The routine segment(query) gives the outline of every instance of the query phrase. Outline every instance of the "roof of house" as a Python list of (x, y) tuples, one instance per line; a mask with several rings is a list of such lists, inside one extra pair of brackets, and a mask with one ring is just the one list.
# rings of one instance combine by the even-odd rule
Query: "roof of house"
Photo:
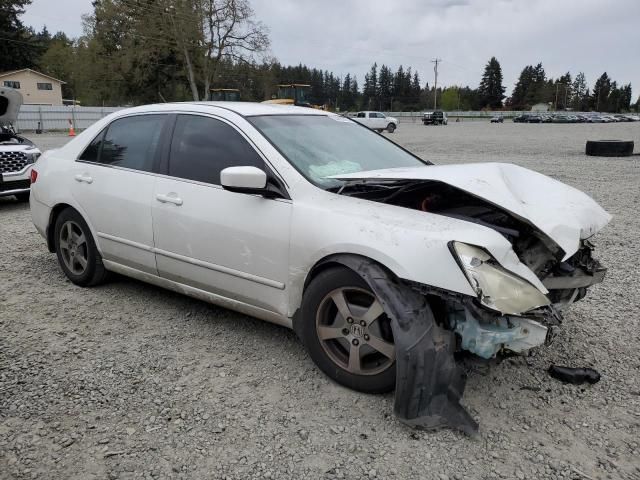
[(22, 69), (4, 72), (0, 72), (0, 77), (8, 76), (14, 74), (27, 71), (34, 73), (53, 80), (63, 84), (67, 83), (59, 79), (52, 77), (41, 72), (36, 71), (29, 68), (24, 68), (26, 69)]

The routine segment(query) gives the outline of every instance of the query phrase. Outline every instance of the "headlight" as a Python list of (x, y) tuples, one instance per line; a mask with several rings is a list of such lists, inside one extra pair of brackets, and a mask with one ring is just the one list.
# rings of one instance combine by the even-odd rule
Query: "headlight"
[(41, 153), (37, 152), (33, 153), (27, 153), (26, 155), (28, 164), (32, 164), (36, 162), (36, 160), (40, 157)]
[(458, 242), (452, 242), (452, 251), (457, 258), (462, 269), (482, 304), (487, 307), (505, 314), (520, 314), (535, 308), (550, 304), (549, 299), (535, 287), (523, 279), (501, 267), (493, 257), (481, 248)]

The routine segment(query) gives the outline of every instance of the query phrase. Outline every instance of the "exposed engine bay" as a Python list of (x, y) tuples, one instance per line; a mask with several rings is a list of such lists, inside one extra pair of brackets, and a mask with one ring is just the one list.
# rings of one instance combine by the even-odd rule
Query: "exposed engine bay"
[(411, 180), (402, 181), (348, 184), (337, 191), (342, 194), (454, 218), (488, 227), (503, 235), (511, 244), (520, 261), (535, 273), (549, 291), (549, 300), (558, 307), (580, 300), (586, 295), (586, 287), (603, 280), (606, 269), (592, 256), (593, 246), (588, 240), (582, 240), (580, 249), (569, 259), (562, 261), (565, 253), (555, 242), (542, 232), (536, 229), (526, 221), (518, 218), (501, 208), (455, 187), (438, 181)]

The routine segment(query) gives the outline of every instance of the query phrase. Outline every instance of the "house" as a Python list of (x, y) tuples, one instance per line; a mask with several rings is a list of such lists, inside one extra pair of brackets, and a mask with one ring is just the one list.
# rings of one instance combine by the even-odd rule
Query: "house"
[(531, 107), (531, 111), (536, 112), (545, 112), (549, 111), (550, 105), (547, 103), (537, 103)]
[(22, 95), (24, 104), (29, 105), (63, 105), (61, 87), (65, 82), (42, 73), (27, 68), (23, 69), (0, 73), (0, 85), (16, 89), (20, 91)]

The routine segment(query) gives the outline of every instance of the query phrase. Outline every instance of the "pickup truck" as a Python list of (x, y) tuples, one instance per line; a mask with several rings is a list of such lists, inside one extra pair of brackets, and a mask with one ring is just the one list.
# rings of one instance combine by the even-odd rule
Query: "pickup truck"
[(354, 120), (366, 126), (371, 129), (381, 132), (385, 130), (392, 134), (397, 128), (399, 123), (397, 119), (393, 117), (387, 117), (383, 112), (367, 111), (356, 112)]
[(424, 112), (423, 116), (422, 121), (424, 125), (448, 125), (448, 119), (446, 113), (440, 110), (429, 112)]

